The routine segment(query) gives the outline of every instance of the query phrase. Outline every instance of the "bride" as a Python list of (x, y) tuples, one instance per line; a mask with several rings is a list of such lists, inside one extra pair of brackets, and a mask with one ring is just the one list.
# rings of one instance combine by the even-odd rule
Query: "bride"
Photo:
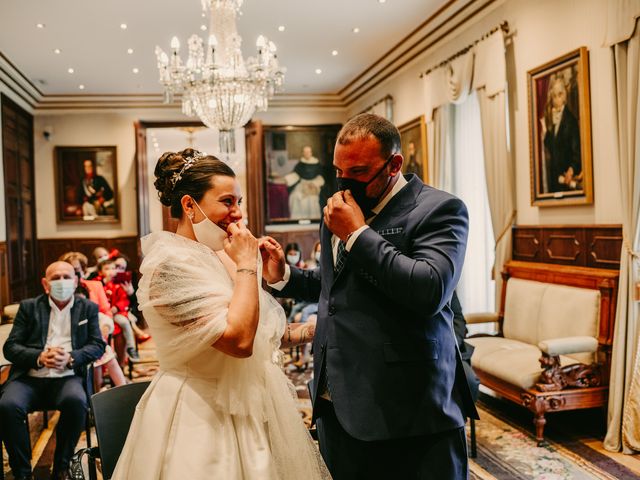
[(313, 338), (313, 325), (287, 326), (284, 313), (278, 303), (261, 288), (262, 261), (259, 254), (259, 242), (243, 224), (240, 208), (241, 194), (233, 171), (221, 161), (192, 149), (174, 153), (164, 153), (155, 167), (155, 185), (161, 201), (179, 221), (176, 234), (165, 232), (154, 233), (142, 239), (143, 261), (140, 269), (142, 274), (138, 295), (140, 306), (156, 340), (160, 370), (139, 402), (126, 442), (112, 478), (126, 480), (238, 479), (281, 480), (331, 478), (295, 406), (295, 391), (282, 372), (280, 347), (306, 343)]

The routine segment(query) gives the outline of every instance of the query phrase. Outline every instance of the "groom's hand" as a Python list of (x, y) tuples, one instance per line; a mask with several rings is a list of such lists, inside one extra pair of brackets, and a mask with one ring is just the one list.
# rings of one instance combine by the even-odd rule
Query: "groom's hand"
[(329, 230), (343, 241), (346, 241), (348, 235), (366, 224), (364, 215), (355, 200), (349, 189), (345, 191), (339, 191), (329, 198), (327, 204), (324, 208), (324, 222)]
[(283, 249), (277, 241), (271, 237), (266, 236), (259, 239), (259, 247), (263, 263), (263, 277), (268, 283), (273, 284), (282, 280), (285, 272), (285, 258)]

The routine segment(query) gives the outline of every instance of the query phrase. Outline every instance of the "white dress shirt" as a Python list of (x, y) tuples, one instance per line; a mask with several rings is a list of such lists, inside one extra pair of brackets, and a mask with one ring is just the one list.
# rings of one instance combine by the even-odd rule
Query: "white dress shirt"
[[(50, 347), (62, 347), (65, 352), (72, 352), (71, 327), (71, 309), (74, 303), (73, 295), (68, 304), (61, 310), (58, 307), (50, 297), (49, 304), (51, 308), (46, 344), (44, 350)], [(58, 378), (73, 375), (74, 371), (66, 367), (62, 370), (53, 369), (45, 367), (29, 370), (28, 375), (33, 377), (42, 378)]]
[[(399, 174), (399, 177), (391, 190), (372, 210), (374, 215), (365, 220), (366, 224), (354, 231), (345, 245), (346, 252), (350, 250), (360, 234), (370, 226), (368, 226), (378, 213), (379, 214), (392, 198), (408, 183), (402, 174)], [(282, 290), (288, 283), (290, 276), (290, 266), (286, 263), (283, 279), (279, 282), (273, 284), (269, 284), (269, 286), (277, 290)], [(331, 238), (333, 262), (334, 266), (337, 256), (338, 246), (340, 238), (333, 234)]]

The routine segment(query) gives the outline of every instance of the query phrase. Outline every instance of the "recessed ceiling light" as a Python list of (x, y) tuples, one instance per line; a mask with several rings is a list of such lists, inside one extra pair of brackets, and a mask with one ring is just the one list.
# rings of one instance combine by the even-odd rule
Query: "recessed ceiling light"
[(334, 50), (331, 52), (332, 56), (336, 56), (338, 55), (338, 51), (336, 50)]
[(131, 55), (132, 53), (133, 55), (134, 51), (132, 48), (128, 48), (127, 51), (127, 53)]
[(285, 26), (281, 25), (282, 26), (278, 26), (278, 31), (282, 32), (285, 31)]
[(205, 31), (207, 30), (207, 26), (203, 24), (203, 25), (200, 26), (201, 31)]
[(360, 31), (359, 27), (354, 27), (352, 30), (352, 32), (357, 34), (357, 33), (361, 32)]
[(78, 88), (81, 90), (84, 90), (85, 88), (86, 87), (82, 84), (80, 84)]
[(319, 68), (318, 67), (315, 71), (316, 74), (321, 74), (322, 72), (323, 71)]
[(120, 23), (120, 27), (122, 30), (126, 30), (128, 28), (126, 23), (122, 23), (121, 25)]
[(56, 54), (60, 54), (61, 52), (62, 51), (58, 48), (57, 48), (52, 51)]
[(386, 0), (378, 0), (378, 2), (382, 4), (386, 2)]
[(136, 67), (137, 68), (133, 68), (132, 71), (135, 75), (136, 74), (139, 73), (139, 69)]
[(36, 26), (37, 28), (41, 29), (45, 28), (45, 24), (41, 23), (37, 23)]
[(74, 69), (72, 68), (68, 68), (68, 70), (67, 70), (69, 74), (73, 74), (74, 73)]

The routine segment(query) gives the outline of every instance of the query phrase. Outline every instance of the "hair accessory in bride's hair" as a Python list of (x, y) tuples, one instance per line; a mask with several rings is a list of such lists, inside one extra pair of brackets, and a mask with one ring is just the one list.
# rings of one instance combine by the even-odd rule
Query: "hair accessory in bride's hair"
[(206, 154), (196, 151), (193, 155), (189, 157), (185, 157), (185, 162), (180, 171), (173, 174), (170, 180), (174, 188), (178, 181), (182, 180), (182, 175), (190, 168), (195, 164), (197, 160), (206, 156)]

